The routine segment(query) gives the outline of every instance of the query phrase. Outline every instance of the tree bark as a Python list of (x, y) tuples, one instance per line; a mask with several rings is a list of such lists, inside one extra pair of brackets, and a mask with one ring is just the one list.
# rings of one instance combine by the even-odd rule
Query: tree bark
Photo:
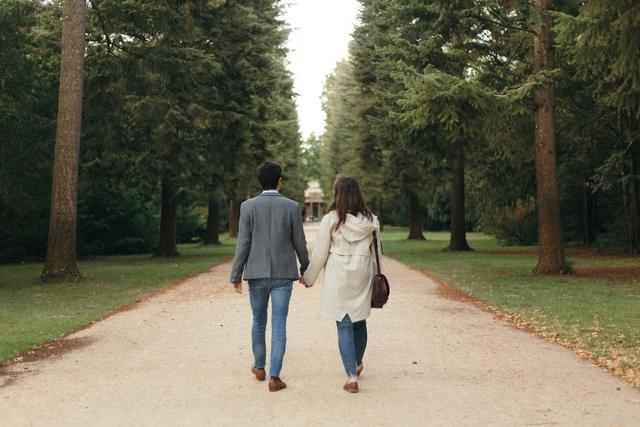
[(451, 194), (451, 211), (450, 240), (448, 249), (454, 251), (467, 251), (471, 250), (466, 238), (465, 192), (464, 151), (464, 142), (460, 141), (455, 145), (451, 165), (452, 171)]
[(207, 245), (219, 245), (220, 243), (219, 237), (220, 223), (220, 195), (218, 189), (213, 189), (209, 195), (208, 206), (208, 210), (207, 229), (204, 244)]
[(621, 124), (621, 128), (625, 135), (628, 143), (628, 147), (622, 160), (621, 169), (622, 178), (621, 182), (626, 228), (627, 252), (632, 253), (636, 253), (640, 252), (640, 186), (637, 180), (637, 162), (634, 126), (635, 122), (626, 118), (619, 118)]
[(421, 212), (420, 209), (420, 201), (418, 196), (415, 192), (410, 190), (408, 193), (409, 203), (409, 212), (410, 216), (409, 221), (409, 233), (408, 240), (425, 240), (422, 229), (423, 229)]
[(68, 0), (64, 3), (58, 111), (56, 139), (54, 155), (50, 220), (46, 260), (41, 277), (42, 281), (56, 277), (70, 277), (77, 278), (81, 276), (76, 257), (78, 176), (81, 132), (85, 44), (85, 25), (86, 5), (84, 0)]
[(166, 257), (170, 257), (179, 255), (177, 248), (177, 211), (176, 188), (175, 180), (169, 172), (165, 172), (161, 182), (161, 209), (160, 232), (160, 238), (156, 254), (157, 256)]
[[(561, 274), (567, 272), (564, 254), (564, 243), (560, 212), (560, 202), (557, 178), (557, 164), (555, 122), (555, 84), (550, 84), (536, 91), (535, 135), (537, 199), (539, 234), (539, 259), (534, 271), (543, 274)], [(552, 70), (555, 66), (553, 42), (553, 21), (549, 11), (553, 5), (553, 0), (534, 0), (535, 6), (539, 9), (540, 17), (535, 27), (534, 44), (534, 73)]]
[(628, 251), (631, 253), (638, 253), (640, 250), (640, 189), (636, 181), (637, 167), (636, 161), (632, 149), (629, 152), (629, 177), (627, 180), (626, 189), (627, 197), (626, 206), (628, 230)]
[(241, 202), (236, 199), (236, 197), (232, 197), (230, 201), (229, 214), (229, 235), (232, 237), (237, 237), (238, 235), (239, 228), (240, 210), (240, 206)]
[(597, 217), (597, 210), (598, 200), (597, 193), (592, 192), (592, 184), (588, 177), (584, 177), (583, 182), (583, 226), (584, 230), (583, 235), (583, 243), (588, 247), (593, 245), (596, 239)]
[(636, 160), (634, 157), (633, 162), (633, 175), (635, 180), (633, 182), (634, 196), (636, 208), (634, 219), (635, 219), (635, 224), (634, 228), (636, 245), (633, 249), (632, 253), (640, 253), (640, 185), (637, 180), (638, 173)]

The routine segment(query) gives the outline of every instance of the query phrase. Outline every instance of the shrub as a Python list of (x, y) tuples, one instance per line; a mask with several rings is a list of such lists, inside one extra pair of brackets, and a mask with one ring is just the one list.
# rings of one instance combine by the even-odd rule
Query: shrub
[(533, 198), (525, 201), (518, 199), (514, 207), (504, 207), (497, 210), (495, 214), (495, 222), (491, 230), (494, 235), (501, 241), (508, 244), (525, 245), (536, 244), (538, 235), (537, 220), (537, 213), (535, 201)]

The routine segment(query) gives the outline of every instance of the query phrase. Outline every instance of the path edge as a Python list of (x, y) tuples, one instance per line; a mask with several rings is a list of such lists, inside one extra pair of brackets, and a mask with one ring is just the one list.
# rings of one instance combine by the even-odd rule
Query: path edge
[(437, 274), (425, 268), (407, 264), (390, 255), (384, 255), (414, 271), (421, 273), (436, 284), (440, 296), (447, 299), (451, 299), (474, 306), (479, 309), (490, 314), (495, 318), (518, 330), (531, 335), (546, 342), (559, 345), (569, 350), (582, 359), (628, 383), (636, 390), (640, 390), (640, 380), (631, 375), (617, 369), (613, 366), (614, 360), (596, 355), (589, 351), (579, 347), (568, 341), (561, 339), (558, 335), (552, 336), (545, 332), (535, 325), (514, 314), (508, 313), (474, 296), (465, 290), (450, 284)]
[(11, 373), (7, 371), (10, 367), (24, 363), (32, 363), (47, 359), (51, 357), (58, 357), (80, 347), (82, 347), (74, 344), (66, 346), (69, 336), (89, 328), (118, 314), (134, 310), (143, 304), (151, 300), (179, 287), (188, 281), (221, 266), (231, 262), (234, 257), (229, 257), (216, 264), (208, 267), (202, 270), (196, 271), (185, 276), (178, 281), (174, 282), (153, 290), (132, 302), (108, 311), (104, 313), (94, 320), (79, 326), (62, 334), (58, 337), (44, 342), (29, 349), (23, 351), (9, 358), (4, 361), (0, 361), (0, 377), (11, 375)]

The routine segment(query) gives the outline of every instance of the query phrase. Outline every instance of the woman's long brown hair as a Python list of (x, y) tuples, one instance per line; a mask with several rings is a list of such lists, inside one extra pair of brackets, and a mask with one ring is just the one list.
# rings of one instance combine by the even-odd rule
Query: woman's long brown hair
[(346, 222), (347, 215), (351, 214), (355, 216), (362, 214), (370, 220), (372, 219), (372, 215), (371, 211), (366, 204), (358, 182), (355, 178), (347, 176), (338, 176), (334, 184), (333, 191), (334, 201), (329, 207), (329, 211), (335, 210), (338, 216), (338, 222), (335, 228), (337, 229)]

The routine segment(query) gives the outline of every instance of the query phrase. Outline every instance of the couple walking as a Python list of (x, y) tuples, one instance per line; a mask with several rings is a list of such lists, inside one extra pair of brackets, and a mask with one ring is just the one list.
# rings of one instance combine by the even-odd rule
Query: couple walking
[[(313, 286), (321, 270), (325, 269), (320, 312), (336, 321), (339, 350), (347, 377), (343, 389), (353, 393), (358, 392), (358, 378), (363, 368), (363, 358), (367, 343), (366, 320), (370, 314), (372, 289), (371, 284), (374, 276), (375, 262), (372, 252), (373, 233), (379, 230), (378, 220), (366, 206), (357, 181), (350, 177), (338, 177), (333, 188), (334, 200), (327, 215), (322, 218), (310, 261), (308, 255), (301, 214), (298, 203), (284, 197), (279, 192), (282, 182), (280, 165), (266, 161), (258, 169), (258, 178), (263, 190), (261, 195), (244, 202), (241, 206), (238, 240), (230, 279), (236, 292), (242, 293), (242, 274), (248, 283), (251, 308), (253, 313), (252, 340), (254, 364), (250, 371), (262, 382), (266, 379), (266, 353), (265, 334), (269, 298), (272, 302), (272, 330), (269, 391), (277, 391), (287, 387), (280, 377), (286, 344), (286, 324), (290, 299), (294, 281), (299, 280), (307, 288)], [(300, 264), (300, 272), (297, 267), (296, 254)]]

